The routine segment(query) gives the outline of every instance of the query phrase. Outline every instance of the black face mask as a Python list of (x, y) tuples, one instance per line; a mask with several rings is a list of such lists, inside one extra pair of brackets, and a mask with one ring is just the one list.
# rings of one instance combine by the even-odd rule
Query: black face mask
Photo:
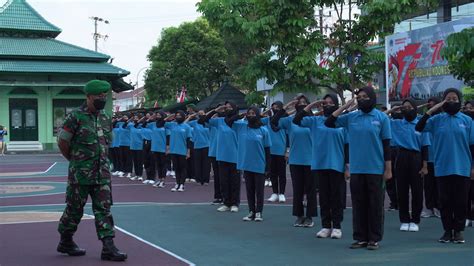
[(332, 113), (338, 109), (338, 107), (334, 105), (330, 106), (328, 105), (323, 107), (324, 116), (329, 117)]
[(295, 108), (297, 113), (298, 113), (304, 110), (304, 108), (308, 105), (296, 105)]
[(255, 116), (247, 116), (248, 123), (251, 124), (255, 124), (258, 120), (259, 119)]
[(470, 119), (474, 119), (474, 111), (464, 111), (463, 113), (468, 116), (472, 118)]
[(234, 111), (232, 110), (226, 110), (225, 112), (225, 116), (230, 117), (228, 116), (233, 116), (234, 115)]
[(104, 109), (104, 108), (106, 104), (106, 99), (98, 98), (99, 99), (94, 99), (93, 104), (93, 105), (96, 110), (100, 110)]
[(443, 106), (443, 110), (450, 115), (454, 115), (459, 112), (459, 111), (461, 108), (461, 103), (459, 102), (445, 102)]
[(415, 109), (411, 109), (413, 110), (403, 110), (402, 112), (403, 116), (406, 120), (410, 122), (414, 120), (417, 116), (417, 113)]
[(404, 118), (404, 114), (400, 112), (395, 112), (391, 114), (391, 117), (394, 119), (402, 119)]
[(358, 106), (361, 111), (365, 113), (370, 113), (368, 112), (372, 111), (373, 107), (370, 99), (366, 99), (362, 100), (358, 100)]
[(183, 117), (176, 117), (175, 119), (178, 124), (179, 122), (179, 124), (184, 122), (185, 118)]

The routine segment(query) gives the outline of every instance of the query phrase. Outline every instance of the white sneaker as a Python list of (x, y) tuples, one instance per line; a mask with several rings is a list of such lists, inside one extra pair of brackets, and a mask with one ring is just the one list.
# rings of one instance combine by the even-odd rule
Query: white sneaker
[(190, 179), (190, 182), (196, 183), (196, 180), (194, 179)]
[(125, 177), (127, 178), (131, 178), (132, 177), (131, 173), (128, 173)]
[(133, 177), (128, 178), (133, 181), (137, 180), (137, 176), (133, 176)]
[(176, 176), (175, 171), (170, 171), (170, 175), (175, 177)]
[(184, 192), (185, 190), (184, 189), (184, 185), (180, 185), (180, 187), (178, 189), (179, 192)]
[(226, 212), (231, 210), (231, 208), (227, 207), (229, 206), (224, 205), (220, 206), (218, 209), (217, 207), (217, 211), (222, 212)]
[(424, 211), (423, 211), (420, 216), (423, 218), (427, 218), (434, 217), (435, 215), (433, 210), (429, 209), (428, 209)]
[(158, 186), (158, 187), (163, 188), (165, 187), (165, 182), (163, 181), (161, 181), (159, 185)]
[(268, 182), (270, 181), (266, 180), (265, 181), (264, 186), (267, 187), (268, 186)]
[(270, 179), (268, 182), (268, 187), (272, 187), (272, 183)]
[(434, 216), (438, 218), (441, 218), (441, 214), (439, 209), (435, 208), (434, 209)]
[(239, 210), (240, 209), (236, 206), (231, 206), (231, 207), (230, 211), (233, 212), (238, 212)]
[(188, 183), (191, 181), (189, 180), (191, 179), (187, 178), (186, 177), (185, 182), (189, 182)]
[(166, 176), (170, 176), (171, 174), (171, 173), (168, 169), (166, 172)]
[(158, 187), (160, 182), (155, 182), (153, 185), (153, 187)]
[(284, 194), (280, 194), (278, 197), (278, 201), (281, 203), (282, 203), (286, 202), (286, 198), (285, 198)]
[(124, 173), (120, 171), (118, 173), (118, 177), (124, 177)]
[(270, 202), (276, 202), (279, 198), (278, 194), (273, 193), (270, 198), (266, 199)]
[(150, 180), (146, 180), (142, 182), (144, 184), (148, 184)]
[(316, 234), (317, 238), (328, 238), (331, 234), (331, 229), (327, 228), (324, 228), (322, 229)]
[(341, 229), (333, 229), (331, 233), (331, 238), (334, 239), (341, 239), (342, 237), (342, 233)]
[(175, 187), (174, 186), (171, 190), (172, 192), (176, 192), (178, 190), (179, 186), (180, 185), (176, 184)]
[(263, 220), (262, 214), (259, 212), (258, 211), (255, 215), (255, 217), (254, 221), (257, 222), (262, 222)]
[(417, 232), (419, 231), (419, 227), (418, 225), (414, 223), (410, 223), (409, 226), (409, 231), (412, 232)]
[(466, 219), (466, 221), (465, 226), (468, 227), (473, 227), (474, 225), (474, 221), (472, 220)]
[(138, 176), (138, 181), (143, 181), (143, 178), (140, 176)]
[(149, 181), (148, 184), (153, 184), (151, 185), (155, 184), (155, 181), (153, 180), (147, 180)]
[(409, 231), (410, 224), (408, 223), (402, 223), (400, 227), (400, 231)]

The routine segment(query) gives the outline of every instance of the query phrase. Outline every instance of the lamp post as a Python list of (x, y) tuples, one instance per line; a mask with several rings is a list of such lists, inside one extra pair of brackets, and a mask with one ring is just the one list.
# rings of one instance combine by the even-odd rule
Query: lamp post
[[(144, 70), (149, 68), (149, 66), (145, 66), (147, 67), (143, 67), (137, 72), (136, 81), (136, 90), (138, 90), (139, 86), (138, 87), (139, 83), (139, 79), (140, 73)], [(135, 106), (134, 103), (134, 94), (132, 91), (132, 105)], [(138, 98), (137, 100), (137, 105), (138, 103)]]

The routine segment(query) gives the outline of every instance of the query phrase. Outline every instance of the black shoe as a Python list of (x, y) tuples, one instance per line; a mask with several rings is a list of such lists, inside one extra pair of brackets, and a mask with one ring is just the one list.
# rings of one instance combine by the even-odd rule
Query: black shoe
[(86, 250), (84, 249), (79, 248), (75, 242), (73, 241), (72, 236), (64, 236), (62, 235), (59, 243), (57, 247), (58, 252), (67, 254), (70, 256), (82, 256), (86, 254)]
[(215, 199), (212, 203), (212, 205), (219, 205), (223, 203), (223, 200), (221, 199)]
[(398, 210), (398, 207), (395, 205), (390, 204), (389, 209), (388, 207), (388, 211), (394, 211)]
[(104, 260), (119, 261), (123, 261), (127, 259), (127, 254), (122, 252), (118, 250), (118, 248), (114, 245), (113, 238), (109, 237), (105, 237), (107, 238), (102, 239), (103, 245), (103, 247), (101, 255), (101, 259)]
[(314, 223), (311, 217), (306, 217), (304, 220), (303, 226), (306, 227), (313, 227), (314, 225)]
[(358, 242), (353, 242), (355, 243), (351, 244), (350, 248), (352, 249), (356, 249), (363, 248), (367, 247), (368, 243), (364, 241), (356, 241)]
[(443, 235), (439, 240), (439, 242), (444, 243), (448, 243), (452, 241), (453, 236), (451, 231), (445, 231), (445, 233)]
[(303, 217), (298, 217), (295, 222), (294, 225), (294, 227), (303, 227), (304, 225), (305, 218)]
[(461, 231), (455, 231), (454, 233), (453, 242), (458, 244), (462, 244), (465, 243), (465, 240)]
[(379, 245), (378, 242), (370, 241), (367, 246), (367, 249), (370, 250), (377, 250), (379, 249)]

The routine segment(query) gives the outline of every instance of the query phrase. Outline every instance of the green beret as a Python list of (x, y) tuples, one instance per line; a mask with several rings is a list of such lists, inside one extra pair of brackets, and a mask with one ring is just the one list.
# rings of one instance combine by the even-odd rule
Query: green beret
[(99, 80), (91, 80), (85, 85), (84, 90), (85, 94), (88, 95), (97, 95), (102, 93), (106, 93), (110, 90), (111, 86), (107, 81)]

